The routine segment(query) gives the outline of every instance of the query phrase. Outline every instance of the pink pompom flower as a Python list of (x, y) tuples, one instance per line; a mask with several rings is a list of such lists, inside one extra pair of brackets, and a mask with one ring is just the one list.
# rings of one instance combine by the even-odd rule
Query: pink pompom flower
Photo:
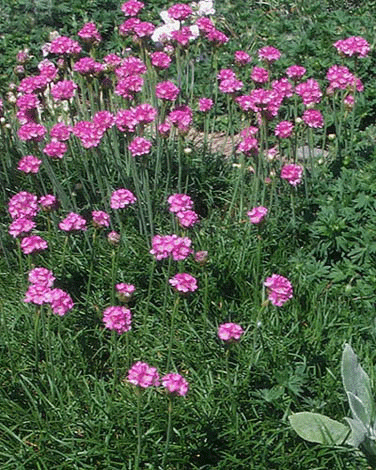
[(144, 3), (140, 1), (136, 0), (128, 0), (128, 1), (122, 4), (121, 9), (125, 16), (129, 16), (132, 17), (136, 16), (139, 12), (144, 6)]
[(293, 127), (294, 127), (292, 123), (288, 121), (281, 121), (276, 125), (275, 130), (274, 132), (277, 137), (282, 138), (287, 138), (291, 136), (292, 135)]
[(41, 160), (36, 157), (32, 155), (27, 155), (20, 159), (18, 163), (17, 169), (22, 172), (27, 173), (37, 174), (42, 163), (42, 160)]
[(70, 212), (59, 224), (59, 229), (65, 231), (65, 232), (78, 231), (80, 230), (85, 231), (87, 230), (86, 221), (85, 219), (78, 214), (73, 212)]
[(295, 187), (296, 186), (301, 182), (303, 174), (303, 167), (297, 164), (287, 164), (282, 167), (281, 174), (280, 173), (281, 178), (286, 180), (290, 184)]
[(287, 76), (293, 80), (296, 81), (300, 80), (305, 74), (306, 73), (306, 69), (304, 67), (297, 65), (293, 65), (289, 67), (288, 67), (286, 71)]
[(272, 276), (267, 278), (264, 282), (264, 286), (267, 287), (268, 293), (268, 298), (274, 306), (283, 306), (287, 301), (293, 297), (293, 289), (290, 281), (286, 278), (282, 276), (277, 274), (273, 274)]
[(249, 219), (252, 224), (260, 224), (265, 218), (268, 213), (268, 209), (266, 207), (262, 206), (257, 206), (252, 209), (252, 210), (247, 212)]
[(131, 329), (131, 311), (125, 307), (121, 306), (110, 306), (105, 309), (103, 313), (103, 321), (107, 329), (116, 331), (119, 334), (123, 334)]
[(184, 20), (190, 16), (193, 12), (192, 8), (188, 5), (186, 4), (178, 3), (174, 5), (173, 5), (167, 10), (168, 14), (169, 17), (175, 20)]
[(258, 50), (258, 56), (260, 60), (264, 60), (269, 63), (271, 63), (277, 60), (281, 57), (281, 54), (279, 50), (274, 47), (270, 46), (266, 46)]
[(38, 201), (37, 196), (31, 193), (25, 191), (21, 191), (13, 196), (9, 201), (8, 206), (8, 210), (10, 215), (12, 219), (21, 218), (31, 218), (35, 217), (39, 210), (37, 201)]
[(302, 118), (305, 123), (308, 127), (315, 128), (321, 128), (324, 126), (324, 122), (323, 117), (320, 111), (319, 110), (311, 109), (307, 109), (303, 114)]
[(29, 271), (28, 277), (28, 281), (32, 284), (36, 284), (41, 285), (47, 287), (52, 287), (55, 280), (55, 278), (52, 271), (46, 268), (42, 267), (36, 267)]
[(179, 211), (176, 215), (178, 219), (180, 227), (187, 228), (191, 227), (199, 222), (199, 217), (198, 215), (195, 211), (191, 210), (182, 210), (184, 211)]
[(159, 51), (155, 52), (150, 55), (151, 60), (151, 64), (155, 67), (162, 70), (169, 68), (169, 67), (171, 63), (171, 59), (166, 53)]
[(193, 251), (191, 247), (192, 241), (189, 237), (179, 237), (175, 234), (172, 235), (155, 235), (152, 240), (152, 249), (148, 252), (151, 254), (158, 260), (162, 260), (171, 256), (173, 260), (178, 261), (186, 259)]
[(46, 240), (45, 240), (41, 237), (37, 235), (32, 235), (23, 238), (20, 245), (21, 249), (24, 254), (31, 254), (40, 252), (45, 250), (48, 248), (48, 244)]
[(134, 157), (138, 156), (147, 155), (150, 151), (152, 146), (152, 142), (142, 137), (135, 137), (128, 146), (128, 148), (133, 158)]
[(334, 43), (334, 46), (340, 54), (350, 57), (356, 55), (362, 58), (367, 56), (370, 50), (370, 46), (368, 42), (364, 38), (357, 36), (353, 36), (346, 39), (339, 40)]
[(176, 100), (176, 99), (180, 92), (180, 90), (175, 84), (170, 81), (165, 81), (157, 84), (155, 88), (156, 97), (163, 100), (172, 101)]
[(179, 374), (175, 373), (169, 373), (162, 378), (162, 385), (172, 394), (180, 396), (184, 396), (188, 393), (189, 385), (186, 379)]
[(46, 293), (46, 300), (50, 305), (53, 313), (60, 316), (64, 316), (67, 312), (73, 308), (74, 303), (70, 295), (66, 292), (58, 288), (56, 288), (51, 290)]
[(198, 288), (196, 278), (187, 273), (177, 273), (173, 278), (169, 279), (169, 283), (176, 291), (184, 293), (193, 292)]
[(124, 188), (120, 188), (120, 189), (114, 191), (111, 196), (110, 203), (110, 207), (113, 209), (121, 209), (131, 204), (134, 204), (137, 200), (134, 194), (129, 190)]
[(134, 285), (133, 284), (119, 283), (115, 286), (119, 300), (125, 303), (128, 303), (132, 297), (136, 289)]
[(204, 112), (208, 112), (213, 106), (213, 100), (209, 98), (200, 98), (199, 101), (199, 111)]
[(30, 232), (36, 227), (36, 223), (33, 221), (27, 218), (21, 217), (22, 218), (18, 218), (14, 219), (12, 223), (10, 224), (8, 232), (14, 238), (20, 237), (25, 235)]
[(144, 362), (138, 361), (129, 369), (127, 378), (130, 383), (136, 386), (143, 388), (147, 388), (151, 386), (160, 386), (159, 374), (156, 368), (151, 366)]
[(251, 59), (250, 55), (246, 52), (242, 50), (240, 50), (235, 52), (234, 57), (235, 63), (240, 66), (244, 66), (250, 62), (251, 60)]
[(109, 227), (110, 223), (110, 218), (109, 214), (103, 211), (92, 211), (92, 219), (93, 225), (97, 228), (105, 227)]
[(219, 339), (220, 339), (227, 342), (234, 342), (239, 340), (243, 334), (244, 332), (243, 328), (238, 324), (234, 323), (225, 323), (218, 326), (218, 335)]
[(169, 196), (167, 200), (170, 206), (169, 209), (170, 212), (176, 213), (193, 208), (193, 202), (190, 196), (186, 194), (182, 193), (176, 193)]

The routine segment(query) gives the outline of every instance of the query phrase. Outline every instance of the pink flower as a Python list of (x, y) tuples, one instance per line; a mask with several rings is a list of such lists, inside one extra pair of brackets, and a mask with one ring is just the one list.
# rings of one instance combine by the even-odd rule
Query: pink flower
[(194, 38), (194, 35), (191, 30), (189, 26), (184, 26), (177, 30), (171, 32), (171, 36), (174, 41), (183, 46), (185, 46), (189, 44), (190, 40)]
[(137, 0), (130, 0), (122, 4), (121, 9), (125, 16), (129, 16), (133, 17), (137, 15), (142, 8), (144, 7), (144, 3)]
[(349, 95), (346, 96), (343, 101), (344, 101), (345, 106), (347, 110), (349, 110), (353, 109), (355, 102), (354, 95), (349, 94)]
[(163, 100), (174, 101), (177, 97), (180, 92), (180, 89), (170, 81), (165, 81), (157, 84), (155, 88), (156, 97)]
[(39, 252), (47, 249), (48, 247), (48, 243), (44, 239), (39, 236), (35, 235), (31, 235), (33, 236), (24, 237), (21, 242), (20, 247), (21, 245), (21, 249), (24, 254), (30, 254)]
[(247, 212), (247, 214), (252, 224), (258, 224), (262, 222), (266, 216), (268, 212), (268, 208), (261, 206), (257, 206), (252, 209), (252, 210)]
[(175, 108), (169, 113), (168, 118), (174, 126), (176, 126), (179, 130), (183, 132), (187, 132), (192, 122), (193, 113), (190, 107), (185, 105), (183, 105)]
[(193, 207), (193, 202), (190, 196), (186, 194), (176, 193), (170, 196), (169, 196), (167, 200), (170, 206), (168, 211), (175, 213), (194, 208)]
[(282, 78), (278, 80), (274, 80), (271, 85), (272, 85), (272, 90), (276, 92), (280, 98), (289, 98), (293, 96), (294, 92), (294, 88), (287, 78)]
[(127, 378), (130, 383), (136, 386), (143, 388), (147, 388), (151, 386), (158, 386), (160, 385), (158, 372), (156, 368), (150, 366), (146, 363), (138, 361), (129, 369)]
[(110, 203), (110, 207), (113, 209), (121, 209), (131, 204), (134, 204), (137, 200), (133, 193), (127, 189), (121, 188), (119, 189), (114, 191), (111, 196)]
[(19, 218), (31, 218), (35, 216), (38, 212), (39, 208), (37, 203), (38, 199), (36, 195), (29, 193), (25, 191), (21, 191), (12, 197), (9, 201), (8, 206), (8, 210), (12, 218), (12, 219)]
[(252, 137), (245, 137), (239, 144), (237, 147), (237, 151), (245, 153), (246, 155), (250, 155), (255, 154), (258, 152), (258, 140)]
[(35, 94), (31, 93), (26, 94), (22, 95), (17, 99), (16, 106), (21, 109), (28, 110), (36, 109), (40, 103), (38, 98)]
[(168, 136), (171, 130), (172, 125), (171, 124), (170, 122), (166, 121), (165, 121), (159, 125), (158, 128), (158, 132), (164, 137)]
[(78, 55), (82, 49), (78, 42), (68, 37), (60, 36), (52, 41), (49, 48), (49, 52), (53, 54), (57, 54), (62, 55), (60, 54), (71, 55)]
[(292, 123), (288, 121), (282, 121), (276, 125), (275, 130), (274, 132), (277, 137), (282, 138), (287, 138), (291, 136), (294, 127)]
[(268, 71), (265, 68), (254, 66), (251, 75), (251, 79), (255, 82), (261, 84), (265, 83), (268, 81), (269, 75)]
[(311, 109), (307, 109), (304, 113), (302, 117), (303, 121), (307, 124), (307, 126), (314, 128), (322, 128), (324, 124), (323, 118), (321, 113), (319, 110)]
[(134, 25), (134, 32), (138, 38), (151, 37), (155, 29), (155, 27), (152, 23), (146, 22), (141, 22)]
[(114, 125), (115, 121), (115, 118), (113, 114), (108, 111), (105, 110), (101, 111), (97, 111), (93, 117), (93, 123), (97, 126), (104, 131), (110, 128)]
[(298, 95), (301, 96), (302, 100), (305, 105), (308, 105), (321, 102), (322, 93), (319, 85), (317, 81), (313, 79), (308, 79), (308, 80), (297, 85), (295, 90)]
[(64, 141), (68, 140), (72, 131), (72, 130), (71, 126), (67, 126), (66, 124), (62, 122), (58, 122), (51, 128), (50, 132), (50, 136), (52, 140)]
[(119, 35), (122, 36), (126, 36), (131, 33), (135, 33), (135, 26), (141, 23), (141, 20), (138, 18), (132, 17), (123, 22), (119, 27)]
[(115, 117), (115, 124), (118, 129), (122, 132), (135, 132), (136, 128), (139, 123), (136, 117), (135, 111), (132, 109), (120, 109), (117, 113)]
[(74, 304), (72, 299), (69, 294), (59, 288), (55, 288), (46, 293), (46, 300), (50, 305), (53, 313), (60, 316), (64, 316), (67, 312), (73, 308)]
[(116, 68), (115, 73), (118, 79), (121, 79), (131, 75), (141, 75), (147, 72), (147, 68), (144, 62), (139, 58), (135, 56), (129, 56), (122, 60), (121, 66)]
[(76, 231), (80, 230), (85, 231), (87, 230), (86, 224), (86, 220), (79, 215), (79, 214), (72, 212), (59, 223), (59, 228), (64, 231), (67, 232)]
[(169, 279), (169, 284), (174, 287), (176, 291), (186, 293), (190, 292), (194, 292), (198, 287), (196, 278), (187, 273), (177, 273), (173, 278)]
[(154, 121), (157, 116), (158, 112), (155, 108), (148, 103), (142, 103), (135, 108), (133, 109), (135, 118), (140, 124), (148, 124)]
[(49, 287), (43, 284), (34, 283), (36, 284), (30, 284), (25, 294), (25, 296), (23, 300), (25, 303), (32, 303), (36, 305), (42, 305), (48, 302), (48, 297), (47, 297), (50, 291)]
[(212, 21), (210, 18), (204, 17), (199, 17), (196, 21), (196, 23), (195, 23), (201, 32), (207, 34), (212, 31), (215, 30), (215, 27)]
[(57, 101), (60, 100), (68, 100), (74, 97), (75, 91), (78, 87), (74, 81), (70, 80), (62, 80), (53, 85), (51, 92), (52, 97)]
[(268, 290), (268, 297), (272, 304), (276, 306), (282, 306), (286, 302), (293, 297), (293, 289), (291, 284), (289, 280), (282, 276), (277, 274), (273, 274), (272, 276), (267, 278), (264, 283)]
[(172, 6), (167, 10), (169, 17), (174, 19), (177, 20), (184, 20), (190, 16), (193, 12), (192, 8), (189, 5), (185, 4), (179, 3)]
[(105, 68), (103, 64), (97, 62), (91, 57), (83, 57), (76, 62), (73, 67), (74, 71), (84, 75), (87, 74), (93, 74), (98, 73), (104, 71)]
[(242, 50), (240, 50), (235, 52), (234, 57), (235, 63), (240, 66), (244, 66), (250, 62), (251, 60), (251, 58), (249, 54)]
[(122, 283), (120, 283), (115, 286), (118, 296), (119, 300), (126, 303), (130, 300), (134, 293), (136, 289), (134, 285), (130, 284)]
[(201, 250), (203, 251), (197, 251), (194, 255), (194, 259), (198, 264), (203, 265), (207, 262), (208, 258), (208, 253), (209, 252)]
[(115, 231), (111, 231), (107, 236), (108, 242), (112, 245), (117, 246), (115, 245), (119, 244), (121, 237), (119, 233)]
[(267, 61), (269, 63), (271, 63), (277, 60), (281, 57), (281, 54), (279, 50), (271, 46), (266, 46), (260, 49), (259, 48), (258, 55), (259, 59)]
[(38, 69), (39, 69), (41, 75), (45, 76), (50, 82), (54, 80), (57, 76), (58, 72), (58, 70), (54, 63), (50, 61), (47, 59), (41, 61), (38, 65)]
[(334, 46), (340, 54), (351, 57), (351, 56), (356, 55), (360, 57), (366, 57), (370, 50), (370, 46), (368, 42), (364, 38), (356, 36), (353, 36), (346, 39), (342, 39), (334, 43)]
[(218, 331), (218, 337), (222, 340), (227, 342), (231, 342), (238, 341), (243, 334), (244, 332), (243, 328), (239, 325), (235, 323), (224, 323), (219, 326)]
[(171, 63), (171, 59), (166, 53), (157, 51), (158, 52), (155, 52), (150, 55), (151, 59), (151, 63), (153, 66), (162, 70), (169, 68), (169, 67)]
[(55, 196), (51, 194), (46, 194), (48, 195), (43, 196), (39, 199), (39, 203), (43, 210), (47, 212), (50, 211), (58, 209), (59, 203)]
[(219, 85), (219, 89), (222, 93), (231, 94), (241, 90), (243, 86), (243, 82), (234, 78), (232, 79), (222, 80)]
[(152, 145), (152, 143), (148, 140), (142, 137), (135, 137), (128, 146), (128, 149), (133, 157), (139, 156), (146, 155), (150, 152)]
[(203, 112), (207, 112), (208, 111), (212, 108), (213, 104), (213, 100), (209, 98), (203, 98), (199, 99), (199, 111)]
[(49, 157), (58, 159), (62, 159), (62, 158), (64, 154), (67, 150), (67, 146), (64, 142), (56, 141), (51, 141), (44, 147), (43, 152), (49, 156)]
[(195, 211), (191, 210), (182, 210), (184, 211), (179, 211), (176, 215), (179, 221), (179, 225), (184, 228), (188, 228), (191, 227), (197, 223), (198, 223), (199, 219), (198, 215)]
[(100, 143), (105, 131), (103, 128), (93, 122), (89, 121), (78, 121), (74, 126), (72, 131), (75, 136), (80, 139), (81, 143), (84, 148), (88, 148), (97, 147)]
[(174, 234), (172, 235), (167, 235), (163, 236), (159, 235), (155, 235), (152, 240), (152, 248), (149, 253), (153, 255), (158, 260), (167, 258), (171, 256), (175, 261), (186, 259), (193, 251), (191, 248), (192, 241), (187, 237), (179, 237)]
[(30, 173), (34, 174), (38, 173), (41, 163), (42, 165), (42, 160), (41, 160), (36, 157), (32, 155), (28, 155), (19, 160), (17, 169), (25, 173)]
[(37, 142), (41, 141), (44, 137), (47, 131), (45, 127), (42, 125), (32, 122), (28, 122), (20, 127), (18, 131), (18, 135), (19, 139), (23, 141), (27, 141), (32, 140)]
[(102, 227), (109, 227), (110, 223), (110, 218), (109, 214), (103, 211), (92, 211), (92, 219), (94, 226), (99, 228)]
[(169, 373), (162, 378), (162, 385), (171, 393), (180, 396), (185, 396), (189, 389), (189, 385), (186, 379), (179, 374), (175, 373)]
[(225, 34), (218, 30), (214, 28), (207, 32), (206, 37), (210, 43), (211, 42), (212, 42), (219, 45), (227, 43), (229, 39)]
[(28, 277), (28, 281), (32, 284), (37, 284), (46, 287), (52, 287), (55, 280), (55, 278), (51, 270), (48, 269), (43, 267), (37, 267), (29, 271)]
[(282, 167), (282, 168), (280, 176), (287, 181), (293, 186), (297, 185), (301, 182), (303, 174), (303, 169), (304, 168), (299, 165), (295, 164), (287, 164)]
[(23, 78), (18, 86), (17, 91), (21, 93), (31, 93), (35, 92), (37, 93), (41, 92), (45, 90), (50, 79), (46, 76), (41, 74), (42, 75), (31, 76)]
[(80, 38), (89, 43), (95, 43), (93, 42), (99, 43), (101, 40), (101, 36), (98, 31), (96, 26), (94, 22), (89, 22), (85, 24), (84, 25), (81, 30), (77, 33)]
[(306, 70), (304, 67), (297, 65), (292, 65), (294, 66), (290, 66), (286, 71), (287, 76), (292, 79), (292, 80), (297, 81), (303, 77), (306, 72)]
[(119, 334), (129, 331), (131, 328), (131, 311), (123, 306), (110, 306), (105, 309), (103, 313), (103, 321), (106, 327), (110, 330), (115, 330)]
[(119, 80), (118, 84), (116, 85), (115, 92), (117, 95), (121, 96), (125, 99), (133, 99), (134, 94), (140, 92), (142, 89), (144, 82), (143, 78), (138, 75), (127, 75), (127, 76)]
[(234, 71), (231, 69), (221, 69), (217, 75), (217, 79), (221, 81), (226, 80), (236, 79), (236, 75)]
[(17, 238), (18, 237), (23, 236), (28, 233), (36, 227), (36, 223), (30, 219), (21, 217), (22, 218), (17, 218), (13, 220), (9, 227), (9, 233), (13, 238)]

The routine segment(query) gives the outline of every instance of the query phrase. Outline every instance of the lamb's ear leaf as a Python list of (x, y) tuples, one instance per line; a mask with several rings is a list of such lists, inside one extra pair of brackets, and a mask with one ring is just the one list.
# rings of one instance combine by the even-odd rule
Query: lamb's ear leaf
[(351, 434), (345, 443), (349, 445), (358, 448), (365, 438), (367, 433), (367, 430), (362, 423), (358, 420), (350, 418), (345, 418), (346, 421), (349, 425), (351, 429)]
[(369, 377), (360, 365), (357, 357), (350, 345), (346, 343), (342, 356), (341, 371), (344, 388), (346, 393), (350, 393), (359, 399), (366, 411), (367, 419), (367, 424), (362, 420), (364, 425), (368, 426), (370, 424), (370, 420), (374, 418), (374, 401), (372, 395), (371, 385)]
[(344, 445), (350, 433), (349, 427), (324, 415), (308, 412), (301, 412), (289, 416), (289, 420), (292, 427), (297, 433), (299, 436), (308, 441), (328, 445)]
[(371, 417), (369, 414), (367, 409), (361, 400), (357, 396), (350, 392), (347, 392), (347, 395), (352, 415), (354, 419), (361, 422), (365, 428), (369, 427), (371, 421)]

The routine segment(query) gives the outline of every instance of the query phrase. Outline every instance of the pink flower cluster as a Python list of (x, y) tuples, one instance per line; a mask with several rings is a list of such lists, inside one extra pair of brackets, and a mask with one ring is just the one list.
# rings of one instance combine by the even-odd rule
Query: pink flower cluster
[(257, 206), (252, 209), (252, 210), (247, 212), (249, 219), (252, 224), (260, 224), (265, 218), (268, 213), (268, 209), (266, 207), (262, 206)]
[(234, 342), (239, 340), (240, 339), (244, 332), (243, 328), (239, 325), (235, 323), (224, 323), (219, 326), (218, 331), (218, 337), (222, 340), (228, 342)]
[(134, 285), (133, 284), (119, 283), (115, 286), (116, 289), (119, 300), (120, 300), (125, 303), (128, 303), (132, 297), (136, 289)]
[(306, 109), (303, 114), (302, 118), (305, 123), (308, 127), (315, 128), (322, 128), (324, 124), (323, 117), (320, 111), (315, 109)]
[(144, 3), (140, 1), (136, 0), (130, 0), (122, 4), (121, 9), (125, 16), (129, 16), (132, 17), (136, 16), (139, 12), (144, 6)]
[(134, 194), (129, 190), (124, 188), (120, 188), (120, 189), (114, 191), (111, 196), (110, 201), (110, 207), (113, 209), (122, 209), (131, 204), (134, 204), (137, 200)]
[(67, 145), (63, 142), (55, 140), (54, 140), (50, 142), (44, 147), (43, 152), (47, 155), (52, 158), (58, 159), (62, 159), (64, 154), (67, 150)]
[(156, 97), (162, 100), (171, 101), (175, 101), (180, 92), (180, 90), (175, 84), (170, 81), (163, 81), (165, 82), (161, 82), (156, 85), (155, 90)]
[(101, 36), (97, 29), (96, 25), (92, 22), (88, 22), (83, 26), (81, 30), (77, 33), (80, 38), (86, 42), (91, 43), (97, 43), (101, 42)]
[(321, 101), (322, 94), (319, 83), (313, 79), (308, 79), (308, 80), (297, 85), (295, 91), (302, 99), (305, 106), (317, 103)]
[(367, 56), (370, 50), (370, 46), (368, 42), (364, 38), (356, 36), (353, 36), (346, 39), (339, 40), (333, 44), (334, 46), (340, 54), (351, 57), (355, 55), (362, 58)]
[(85, 219), (78, 214), (73, 212), (70, 212), (63, 220), (59, 222), (59, 226), (60, 230), (67, 232), (80, 231), (80, 230), (85, 231), (87, 230), (86, 221)]
[[(157, 387), (161, 385), (159, 373), (158, 373), (157, 369), (142, 361), (138, 361), (129, 369), (127, 379), (130, 383), (138, 387), (145, 389), (153, 386)], [(178, 373), (170, 373), (161, 378), (163, 387), (165, 387), (169, 393), (179, 396), (184, 396), (188, 393), (189, 385), (186, 379)]]
[(248, 64), (251, 60), (251, 58), (249, 55), (249, 54), (242, 50), (241, 50), (234, 52), (234, 59), (236, 64), (240, 66), (244, 66)]
[(96, 228), (109, 227), (110, 225), (110, 218), (109, 214), (103, 211), (99, 210), (97, 211), (92, 211), (92, 220), (93, 224)]
[(267, 287), (268, 293), (268, 297), (272, 304), (276, 306), (281, 306), (293, 297), (293, 289), (290, 281), (286, 278), (282, 276), (277, 274), (273, 274), (272, 276), (267, 278), (264, 283), (264, 286)]
[(155, 235), (152, 240), (152, 249), (148, 252), (151, 254), (158, 260), (162, 260), (171, 256), (173, 260), (177, 261), (186, 259), (189, 255), (193, 253), (191, 246), (192, 242), (190, 238), (186, 237), (179, 237), (174, 234), (172, 235)]
[(152, 146), (152, 142), (142, 137), (135, 137), (130, 143), (128, 146), (128, 149), (133, 157), (147, 155), (150, 151)]
[(293, 81), (297, 81), (301, 79), (305, 74), (306, 73), (306, 69), (304, 67), (297, 65), (293, 65), (289, 67), (288, 67), (286, 71), (287, 76), (293, 80)]
[(162, 385), (172, 394), (179, 396), (185, 396), (188, 392), (189, 388), (189, 384), (185, 378), (179, 374), (175, 373), (170, 373), (162, 377)]
[(104, 71), (105, 67), (104, 65), (100, 63), (95, 61), (92, 57), (83, 57), (76, 62), (73, 67), (73, 70), (83, 75), (92, 74), (96, 74)]
[(179, 219), (179, 223), (183, 228), (187, 228), (192, 226), (198, 222), (198, 216), (196, 212), (192, 210), (193, 206), (193, 201), (188, 195), (184, 194), (180, 194), (176, 193), (168, 197), (168, 202), (170, 206), (169, 211), (176, 214), (177, 218)]
[(281, 57), (281, 54), (279, 50), (271, 46), (266, 46), (258, 50), (258, 56), (260, 60), (263, 60), (269, 63), (271, 63), (277, 60)]
[(172, 6), (167, 10), (168, 14), (169, 17), (174, 19), (177, 20), (184, 20), (191, 16), (193, 12), (192, 8), (188, 5), (187, 4), (177, 3)]
[(18, 137), (23, 141), (33, 141), (37, 142), (42, 141), (47, 131), (45, 127), (43, 125), (35, 123), (36, 122), (27, 122), (27, 123), (21, 126), (18, 131)]
[(30, 173), (34, 174), (38, 173), (41, 163), (42, 165), (42, 160), (41, 160), (36, 157), (32, 155), (28, 155), (23, 157), (19, 160), (17, 169), (25, 173)]
[(155, 67), (162, 70), (167, 69), (168, 69), (171, 63), (171, 59), (166, 53), (159, 51), (155, 52), (150, 55), (151, 60), (151, 64)]
[(82, 49), (78, 42), (68, 37), (60, 36), (52, 41), (49, 47), (49, 51), (51, 54), (66, 55), (78, 55)]
[(159, 386), (160, 384), (159, 374), (156, 368), (151, 366), (144, 362), (138, 361), (129, 369), (127, 378), (130, 383), (136, 386), (143, 388), (147, 388), (151, 386)]
[(295, 187), (296, 186), (301, 182), (303, 174), (303, 167), (297, 164), (287, 164), (282, 167), (280, 177), (285, 180), (290, 184)]
[(17, 238), (23, 236), (24, 236), (30, 232), (36, 227), (36, 223), (32, 220), (28, 218), (22, 217), (18, 218), (15, 218), (11, 224), (10, 224), (8, 232), (13, 238)]
[(121, 306), (110, 306), (105, 309), (103, 313), (103, 321), (107, 329), (116, 331), (119, 334), (123, 334), (131, 329), (131, 321), (132, 319), (131, 312), (128, 308)]
[(66, 100), (73, 98), (76, 88), (77, 90), (77, 85), (71, 80), (61, 80), (53, 85), (51, 92), (52, 97), (57, 101)]
[(277, 137), (282, 138), (287, 138), (291, 136), (292, 135), (293, 127), (294, 127), (292, 123), (288, 121), (281, 121), (276, 125), (275, 130), (274, 132)]
[(8, 205), (8, 209), (9, 213), (13, 219), (20, 218), (32, 218), (36, 216), (39, 210), (38, 203), (38, 199), (36, 195), (25, 191), (21, 191), (15, 195), (9, 200)]
[(73, 126), (72, 133), (80, 140), (81, 144), (84, 148), (88, 148), (97, 147), (100, 143), (103, 136), (106, 130), (103, 126), (99, 125), (93, 121), (79, 121)]
[(199, 101), (199, 111), (204, 112), (208, 112), (213, 106), (213, 100), (209, 98), (200, 98)]
[(347, 90), (352, 90), (356, 89), (357, 91), (362, 92), (364, 88), (360, 80), (355, 77), (349, 70), (346, 66), (332, 65), (328, 70), (326, 77), (329, 82), (329, 86), (327, 89), (327, 94), (331, 94), (337, 89)]
[(174, 108), (168, 115), (167, 120), (176, 127), (180, 131), (184, 133), (188, 131), (192, 123), (193, 118), (193, 114), (192, 110), (189, 106), (183, 105)]
[(69, 294), (58, 288), (52, 288), (55, 280), (55, 278), (52, 272), (46, 268), (42, 267), (36, 267), (29, 272), (28, 279), (30, 284), (25, 294), (24, 302), (38, 305), (49, 304), (53, 313), (60, 316), (64, 315), (73, 308), (74, 304)]
[(193, 292), (198, 288), (197, 284), (197, 280), (191, 275), (187, 273), (177, 273), (173, 278), (169, 279), (169, 284), (178, 292), (187, 293), (189, 292)]

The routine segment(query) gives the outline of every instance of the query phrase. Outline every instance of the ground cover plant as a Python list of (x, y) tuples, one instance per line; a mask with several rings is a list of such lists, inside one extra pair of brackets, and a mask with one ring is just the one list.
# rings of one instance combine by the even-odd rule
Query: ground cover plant
[[(373, 380), (375, 325), (375, 175), (372, 83), (374, 59), (363, 16), (317, 40), (320, 54), (315, 55), (314, 42), (323, 11), (302, 4), (295, 7), (251, 4), (249, 29), (237, 34), (233, 18), (244, 15), (225, 2), (220, 7), (209, 1), (172, 4), (131, 0), (118, 4), (115, 15), (104, 15), (103, 30), (90, 18), (51, 34), (34, 53), (21, 48), (1, 109), (1, 321), (0, 460), (2, 469), (119, 469), (368, 468), (366, 458), (348, 446), (326, 447), (304, 442), (291, 428), (289, 418), (295, 412), (319, 413), (340, 421), (348, 412), (339, 366), (343, 345), (350, 342)], [(302, 41), (290, 36), (288, 14), (297, 14)], [(269, 17), (278, 19), (268, 40), (265, 36)], [(283, 23), (290, 47), (278, 40)]]

